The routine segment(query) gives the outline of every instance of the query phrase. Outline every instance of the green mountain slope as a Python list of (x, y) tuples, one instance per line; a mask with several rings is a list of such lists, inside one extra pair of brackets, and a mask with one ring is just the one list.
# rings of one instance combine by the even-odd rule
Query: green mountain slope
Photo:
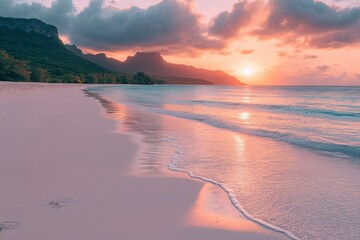
[(0, 17), (0, 48), (15, 58), (28, 61), (30, 66), (35, 68), (40, 67), (47, 70), (52, 76), (61, 76), (67, 74), (71, 74), (76, 75), (96, 72), (97, 73), (109, 73), (111, 72), (97, 65), (77, 56), (65, 48), (61, 41), (59, 40), (57, 30), (55, 27), (44, 23), (39, 20), (33, 19), (17, 19)]
[(134, 84), (146, 84), (163, 83), (163, 81), (159, 81), (152, 78), (141, 72), (128, 74), (122, 73), (115, 73), (83, 58), (78, 56), (67, 49), (58, 37), (58, 32), (56, 28), (41, 21), (36, 19), (25, 19), (0, 17), (0, 81), (34, 81), (74, 83), (98, 83), (125, 84), (129, 83)]

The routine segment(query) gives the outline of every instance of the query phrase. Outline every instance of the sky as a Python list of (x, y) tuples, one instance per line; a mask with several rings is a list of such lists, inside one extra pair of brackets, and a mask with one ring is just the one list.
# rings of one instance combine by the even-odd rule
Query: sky
[(38, 18), (57, 27), (64, 42), (75, 44), (86, 52), (96, 53), (103, 52), (112, 57), (123, 60), (139, 51), (144, 52), (161, 51), (166, 61), (226, 72), (249, 84), (284, 85), (360, 85), (360, 0), (354, 0), (184, 0), (9, 0), (1, 0), (0, 16), (32, 18)]

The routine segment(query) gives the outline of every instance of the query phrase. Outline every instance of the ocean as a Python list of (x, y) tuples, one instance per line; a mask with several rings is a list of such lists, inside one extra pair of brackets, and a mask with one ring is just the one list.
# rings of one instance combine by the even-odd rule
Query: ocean
[(222, 86), (182, 86), (170, 85), (138, 86), (130, 86), (98, 87), (89, 88), (89, 93), (95, 94), (105, 107), (109, 115), (121, 122), (122, 130), (135, 132), (141, 136), (146, 147), (134, 169), (141, 174), (158, 174), (165, 173), (169, 170), (183, 172), (191, 176), (216, 185), (227, 193), (233, 206), (247, 218), (275, 231), (281, 232), (293, 239), (343, 239), (360, 239), (360, 146), (360, 87), (334, 87), (250, 86), (244, 87)]

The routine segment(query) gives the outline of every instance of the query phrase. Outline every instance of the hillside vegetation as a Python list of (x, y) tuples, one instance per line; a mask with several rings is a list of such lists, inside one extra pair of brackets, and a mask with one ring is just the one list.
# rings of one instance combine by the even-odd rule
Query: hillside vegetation
[(125, 61), (121, 61), (112, 58), (108, 58), (104, 53), (96, 54), (85, 54), (75, 45), (65, 45), (65, 47), (77, 55), (83, 58), (101, 66), (112, 71), (117, 72), (135, 73), (139, 71), (143, 72), (155, 78), (163, 79), (169, 84), (198, 84), (207, 85), (211, 84), (220, 85), (246, 85), (233, 76), (221, 71), (216, 71), (198, 68), (191, 66), (167, 62), (159, 52), (138, 52), (133, 56), (129, 56)]
[(68, 50), (59, 39), (56, 27), (46, 24), (39, 20), (35, 19), (22, 19), (6, 18), (0, 17), (0, 80), (5, 81), (27, 81), (50, 82), (81, 83), (132, 83), (147, 84), (162, 83), (142, 73), (130, 74), (117, 74), (80, 57)]

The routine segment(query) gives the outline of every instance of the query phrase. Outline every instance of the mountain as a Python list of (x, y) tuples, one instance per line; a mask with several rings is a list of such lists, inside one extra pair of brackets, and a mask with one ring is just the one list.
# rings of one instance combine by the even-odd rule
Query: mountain
[(41, 68), (45, 69), (53, 76), (61, 76), (67, 74), (79, 75), (91, 72), (102, 73), (110, 73), (111, 71), (95, 64), (78, 56), (67, 50), (58, 37), (58, 32), (56, 28), (41, 21), (36, 19), (21, 19), (0, 17), (0, 49), (5, 51), (10, 55), (17, 59), (25, 60), (34, 68)]
[(123, 74), (118, 74), (110, 70), (100, 66), (77, 55), (67, 49), (58, 37), (58, 31), (56, 27), (45, 23), (36, 19), (30, 19), (10, 18), (0, 17), (0, 81), (26, 81), (49, 82), (80, 83), (109, 83), (114, 84), (118, 83), (145, 84), (164, 83), (150, 77), (143, 73)]
[(144, 53), (138, 52), (134, 56), (130, 56), (123, 62), (112, 58), (108, 58), (105, 54), (83, 54), (81, 50), (74, 45), (66, 45), (67, 48), (79, 56), (80, 56), (99, 65), (116, 72), (121, 72), (132, 73), (140, 71), (145, 72), (152, 77), (165, 80), (168, 83), (195, 84), (206, 84), (229, 85), (245, 85), (236, 78), (221, 71), (215, 71), (197, 68), (190, 66), (170, 63), (164, 60), (164, 58), (157, 52)]
[(51, 25), (46, 24), (43, 22), (37, 19), (28, 19), (14, 18), (10, 18), (0, 17), (0, 28), (5, 28), (9, 30), (21, 30), (27, 33), (36, 33), (43, 36), (50, 38), (56, 41), (58, 41), (58, 32), (56, 27)]
[[(212, 84), (235, 85), (244, 85), (234, 77), (220, 71), (213, 71), (196, 68), (191, 66), (169, 63), (158, 53), (136, 53), (135, 56), (130, 56), (123, 62), (108, 57), (104, 54), (83, 54), (82, 51), (75, 46), (64, 45), (58, 37), (58, 31), (56, 27), (45, 23), (37, 19), (32, 19), (10, 18), (0, 17), (0, 80), (17, 81), (40, 81), (78, 83), (138, 83), (143, 84), (164, 83), (154, 79), (159, 79), (163, 80), (167, 83), (178, 84)], [(139, 73), (137, 72), (146, 72), (147, 74)]]

